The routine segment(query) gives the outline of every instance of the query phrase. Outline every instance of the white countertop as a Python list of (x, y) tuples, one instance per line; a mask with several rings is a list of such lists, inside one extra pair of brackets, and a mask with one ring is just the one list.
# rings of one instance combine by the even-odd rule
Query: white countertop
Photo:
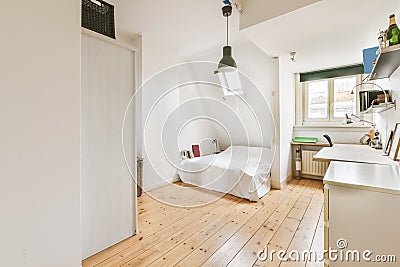
[(377, 150), (370, 147), (366, 145), (348, 144), (336, 144), (332, 147), (324, 147), (314, 156), (314, 160), (321, 161), (339, 161), (356, 162), (376, 164), (391, 165), (398, 166), (399, 162), (393, 160), (384, 154), (382, 150)]
[(332, 161), (328, 169), (324, 178), (324, 184), (348, 187), (353, 188), (367, 190), (400, 195), (400, 166), (371, 164), (350, 162), (344, 162)]

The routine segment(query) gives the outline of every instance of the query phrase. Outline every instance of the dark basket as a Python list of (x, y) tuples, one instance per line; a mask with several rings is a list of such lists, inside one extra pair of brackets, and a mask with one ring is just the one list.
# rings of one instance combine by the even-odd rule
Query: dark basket
[(83, 27), (96, 32), (115, 39), (114, 9), (114, 6), (108, 3), (101, 0), (93, 0), (95, 1), (87, 0), (82, 0), (82, 27)]

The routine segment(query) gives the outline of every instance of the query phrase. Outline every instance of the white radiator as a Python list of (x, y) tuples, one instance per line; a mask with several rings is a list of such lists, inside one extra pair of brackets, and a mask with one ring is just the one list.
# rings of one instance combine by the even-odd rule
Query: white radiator
[(324, 176), (329, 165), (329, 163), (325, 162), (323, 162), (313, 161), (313, 156), (319, 151), (314, 151), (302, 150), (302, 166), (301, 173), (303, 174), (310, 175), (319, 176), (323, 177)]

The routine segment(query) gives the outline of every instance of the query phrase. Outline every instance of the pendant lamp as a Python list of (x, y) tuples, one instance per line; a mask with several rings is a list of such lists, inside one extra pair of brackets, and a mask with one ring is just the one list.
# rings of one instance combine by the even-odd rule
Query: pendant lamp
[(224, 88), (228, 88), (229, 91), (228, 94), (234, 94), (233, 91), (237, 91), (242, 89), (236, 62), (232, 56), (232, 48), (229, 44), (229, 23), (228, 19), (232, 12), (232, 5), (225, 5), (222, 9), (222, 13), (224, 17), (226, 17), (227, 32), (226, 37), (227, 44), (223, 48), (223, 56), (218, 65), (218, 69), (213, 74), (217, 74), (221, 84)]

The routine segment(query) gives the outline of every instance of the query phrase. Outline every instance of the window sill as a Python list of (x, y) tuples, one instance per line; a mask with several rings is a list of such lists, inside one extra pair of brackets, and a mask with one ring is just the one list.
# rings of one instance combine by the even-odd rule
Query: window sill
[(329, 129), (329, 131), (338, 131), (342, 132), (346, 131), (351, 132), (364, 132), (372, 127), (368, 125), (296, 125), (292, 127), (294, 130), (313, 131), (319, 131), (325, 129)]

